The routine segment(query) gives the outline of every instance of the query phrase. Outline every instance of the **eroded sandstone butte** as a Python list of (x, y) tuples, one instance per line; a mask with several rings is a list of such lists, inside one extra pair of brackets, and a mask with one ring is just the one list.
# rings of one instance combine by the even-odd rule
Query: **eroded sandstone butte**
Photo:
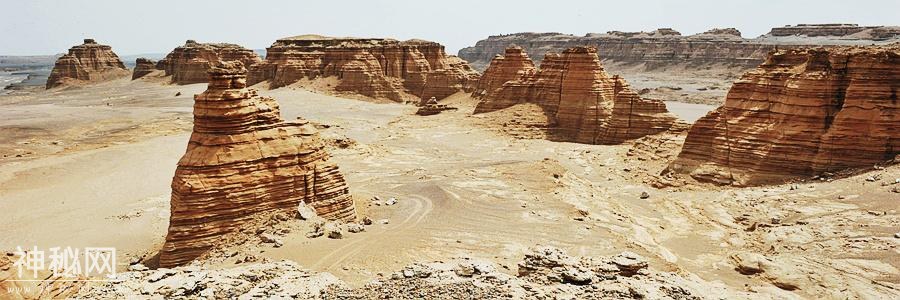
[[(528, 64), (520, 64), (523, 68), (515, 73), (521, 75), (519, 79), (505, 82), (501, 87), (487, 93), (477, 105), (475, 113), (483, 113), (506, 108), (521, 103), (534, 103), (540, 106), (551, 120), (550, 128), (552, 139), (592, 144), (613, 144), (665, 131), (675, 123), (676, 118), (667, 111), (664, 103), (658, 100), (641, 99), (621, 77), (608, 75), (601, 64), (596, 48), (580, 46), (567, 49), (561, 54), (547, 54), (537, 72), (528, 72)], [(494, 60), (499, 64), (505, 63), (505, 59)], [(502, 70), (493, 66), (488, 69)], [(511, 54), (517, 52), (513, 47)], [(485, 77), (494, 75), (486, 73)]]
[(208, 89), (194, 98), (194, 127), (185, 155), (180, 159), (172, 182), (171, 215), (167, 238), (160, 255), (160, 266), (173, 266), (187, 263), (212, 248), (223, 235), (234, 231), (257, 213), (295, 209), (301, 201), (312, 206), (321, 217), (337, 220), (354, 220), (356, 216), (355, 208), (342, 174), (336, 165), (330, 162), (324, 144), (314, 127), (305, 120), (284, 122), (280, 116), (278, 104), (274, 99), (258, 96), (255, 90), (246, 88), (246, 71), (240, 62), (220, 62), (218, 66), (211, 69)]
[(868, 45), (874, 43), (889, 43), (900, 40), (900, 27), (870, 26), (865, 27), (852, 24), (802, 24), (797, 26), (774, 27), (770, 33), (756, 38), (743, 38), (738, 30), (732, 28), (711, 30), (693, 35), (683, 35), (672, 29), (664, 28), (649, 32), (630, 32), (612, 31), (605, 33), (591, 33), (581, 36), (559, 33), (521, 33), (492, 36), (477, 42), (474, 46), (461, 49), (457, 55), (467, 61), (477, 70), (484, 70), (495, 55), (500, 54), (510, 45), (519, 45), (538, 62), (547, 53), (557, 53), (575, 46), (593, 46), (598, 48), (602, 58), (609, 64), (643, 65), (647, 69), (663, 68), (675, 65), (686, 65), (695, 68), (699, 65), (722, 65), (742, 67), (750, 70), (763, 62), (770, 51), (778, 49), (791, 49), (819, 45), (845, 45), (849, 44)]
[(900, 43), (889, 46), (821, 48), (784, 50), (772, 53), (762, 65), (744, 75), (730, 90), (724, 104), (696, 122), (689, 132), (679, 156), (665, 172), (688, 173), (695, 179), (723, 184), (752, 185), (784, 180), (789, 177), (804, 176), (856, 167), (870, 167), (876, 163), (891, 159), (900, 153), (900, 102), (897, 97), (900, 90)]
[(534, 63), (525, 52), (524, 49), (518, 46), (510, 46), (504, 51), (504, 55), (496, 55), (477, 83), (472, 94), (475, 97), (482, 97), (495, 90), (499, 89), (506, 82), (520, 79), (527, 75), (532, 75), (536, 69)]
[(135, 67), (132, 74), (132, 80), (140, 78), (156, 70), (156, 63), (150, 59), (144, 58), (137, 58), (135, 62)]
[(440, 99), (460, 91), (470, 91), (479, 76), (465, 61), (445, 54), (443, 46), (437, 43), (419, 40), (398, 41), (390, 39), (368, 38), (337, 38), (314, 35), (305, 35), (280, 39), (267, 49), (266, 61), (250, 67), (249, 84), (255, 84), (267, 80), (272, 88), (282, 87), (304, 79), (312, 79), (334, 76), (340, 80), (335, 90), (356, 93), (370, 97), (403, 101), (406, 94), (425, 99), (432, 97)]
[(158, 68), (165, 70), (166, 76), (172, 76), (172, 82), (180, 84), (206, 83), (208, 78), (207, 72), (218, 62), (241, 61), (245, 66), (249, 66), (262, 60), (255, 52), (235, 44), (219, 43), (199, 43), (193, 40), (187, 40), (183, 46), (177, 47), (158, 63)]
[(110, 46), (98, 44), (92, 39), (84, 39), (84, 43), (81, 45), (74, 46), (68, 50), (68, 53), (58, 58), (52, 71), (47, 80), (46, 87), (47, 89), (67, 84), (79, 84), (104, 81), (123, 77), (129, 74), (128, 70), (120, 59), (112, 50)]

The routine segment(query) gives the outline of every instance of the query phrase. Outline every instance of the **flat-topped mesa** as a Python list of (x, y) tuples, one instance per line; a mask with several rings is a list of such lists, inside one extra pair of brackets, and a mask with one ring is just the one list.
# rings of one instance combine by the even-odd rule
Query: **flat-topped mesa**
[(167, 238), (160, 255), (160, 266), (167, 267), (184, 264), (212, 249), (223, 235), (233, 232), (259, 213), (279, 211), (294, 211), (300, 202), (306, 203), (315, 209), (318, 215), (328, 219), (350, 221), (356, 218), (355, 207), (344, 179), (337, 166), (330, 162), (324, 144), (314, 127), (305, 120), (284, 122), (280, 116), (278, 104), (274, 99), (258, 96), (255, 90), (246, 88), (246, 71), (239, 61), (218, 63), (217, 67), (211, 69), (208, 90), (194, 97), (194, 127), (186, 152), (179, 162), (172, 182), (171, 215)]
[(690, 130), (678, 157), (665, 172), (688, 174), (700, 181), (737, 185), (753, 185), (779, 182), (796, 176), (809, 176), (848, 168), (865, 167), (894, 158), (900, 151), (900, 43), (889, 46), (849, 47), (783, 50), (772, 53), (762, 65), (744, 75), (730, 90), (724, 104), (696, 122)]
[(68, 50), (68, 53), (58, 58), (46, 84), (47, 89), (68, 84), (80, 84), (104, 81), (127, 76), (130, 73), (123, 63), (119, 58), (112, 50), (110, 46), (98, 44), (92, 39), (84, 39), (84, 43), (81, 45), (74, 46)]
[(135, 67), (132, 74), (132, 80), (140, 78), (156, 70), (156, 62), (146, 58), (137, 58), (135, 62)]
[(676, 118), (667, 111), (664, 103), (657, 100), (641, 99), (622, 78), (615, 76), (610, 77), (602, 67), (596, 48), (579, 46), (565, 50), (562, 54), (548, 54), (537, 72), (525, 73), (518, 79), (506, 82), (501, 87), (487, 93), (476, 108), (475, 113), (483, 113), (506, 108), (521, 103), (534, 103), (540, 106), (552, 120), (551, 137), (558, 140), (592, 144), (616, 144), (629, 140), (665, 131), (675, 123)]
[(466, 62), (454, 57), (447, 56), (442, 45), (433, 42), (418, 40), (401, 41), (377, 38), (341, 38), (312, 35), (306, 35), (279, 39), (267, 50), (266, 60), (250, 67), (249, 84), (255, 84), (267, 80), (272, 88), (286, 86), (304, 79), (315, 79), (323, 77), (337, 77), (340, 81), (334, 90), (361, 94), (369, 97), (403, 101), (406, 94), (426, 99), (432, 97), (443, 98), (457, 91), (470, 91), (478, 77), (478, 73), (470, 68)]
[(795, 26), (787, 25), (783, 27), (776, 27), (771, 29), (768, 35), (777, 36), (806, 36), (810, 37), (827, 36), (845, 36), (871, 29), (878, 28), (881, 26), (860, 26), (857, 24), (799, 24)]
[(172, 82), (179, 84), (183, 84), (204, 83), (208, 81), (208, 77), (207, 72), (218, 62), (241, 61), (246, 67), (263, 60), (256, 53), (251, 50), (235, 44), (219, 43), (199, 43), (193, 40), (187, 40), (183, 46), (177, 47), (158, 63), (158, 68), (165, 70), (165, 76), (172, 76)]
[(472, 96), (477, 98), (482, 97), (495, 90), (500, 88), (506, 82), (520, 79), (527, 75), (532, 75), (536, 70), (535, 65), (523, 48), (513, 45), (506, 48), (503, 55), (498, 55), (493, 58), (490, 64), (478, 81), (472, 94)]

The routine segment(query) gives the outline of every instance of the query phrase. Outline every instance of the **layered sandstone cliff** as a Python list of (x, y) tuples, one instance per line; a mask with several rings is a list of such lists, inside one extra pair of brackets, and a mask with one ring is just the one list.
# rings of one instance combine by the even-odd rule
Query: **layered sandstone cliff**
[(132, 80), (140, 78), (156, 70), (156, 62), (146, 58), (137, 58), (135, 62), (135, 66), (132, 75)]
[(356, 218), (354, 205), (343, 177), (337, 166), (330, 162), (323, 142), (312, 125), (304, 120), (285, 122), (281, 119), (277, 102), (271, 98), (257, 96), (256, 91), (246, 88), (246, 71), (240, 62), (225, 62), (210, 70), (209, 89), (195, 96), (193, 131), (185, 154), (179, 162), (172, 184), (171, 215), (168, 233), (160, 258), (160, 266), (172, 266), (186, 263), (210, 250), (222, 235), (232, 232), (261, 212), (295, 209), (301, 201), (311, 205), (319, 215), (329, 219), (352, 220)]
[(536, 70), (535, 65), (523, 48), (516, 46), (511, 46), (506, 48), (503, 55), (496, 55), (475, 86), (473, 93), (473, 97), (481, 97), (503, 86), (504, 83), (520, 79), (528, 75), (532, 75)]
[[(657, 100), (641, 99), (621, 77), (608, 75), (600, 63), (596, 47), (574, 47), (559, 54), (549, 54), (544, 58), (539, 71), (530, 73), (516, 72), (521, 75), (519, 79), (506, 82), (500, 87), (487, 93), (477, 105), (475, 113), (483, 113), (506, 108), (521, 103), (536, 103), (551, 120), (552, 139), (593, 144), (614, 144), (667, 130), (677, 119), (666, 111), (665, 104)], [(495, 60), (499, 65), (505, 63), (505, 59)], [(517, 52), (513, 47), (511, 53)]]
[(250, 67), (249, 84), (255, 84), (267, 80), (273, 88), (285, 86), (305, 79), (315, 79), (325, 77), (336, 77), (340, 81), (334, 90), (357, 93), (365, 96), (402, 101), (407, 94), (426, 99), (433, 97), (440, 99), (459, 91), (470, 91), (478, 77), (478, 73), (470, 68), (466, 62), (445, 54), (443, 46), (437, 43), (419, 40), (399, 41), (388, 39), (366, 38), (337, 38), (312, 35), (305, 35), (277, 40), (267, 51), (266, 60)]
[(650, 32), (629, 32), (611, 31), (604, 34), (590, 33), (584, 36), (580, 36), (558, 33), (521, 33), (493, 36), (477, 42), (474, 46), (461, 49), (457, 55), (466, 60), (477, 70), (484, 70), (495, 55), (503, 53), (504, 49), (511, 45), (521, 46), (530, 55), (538, 60), (547, 53), (557, 53), (575, 46), (596, 46), (603, 59), (612, 62), (630, 64), (644, 64), (647, 69), (652, 69), (682, 64), (692, 66), (708, 64), (718, 64), (753, 68), (764, 61), (768, 52), (778, 49), (792, 49), (813, 45), (846, 45), (850, 44), (867, 45), (874, 43), (889, 43), (900, 40), (900, 28), (878, 26), (862, 27), (851, 24), (830, 24), (814, 25), (802, 24), (798, 26), (775, 28), (767, 35), (749, 39), (742, 38), (739, 31), (732, 28), (711, 30), (703, 33), (685, 36), (672, 29), (664, 28)]
[(84, 39), (84, 44), (71, 47), (67, 54), (58, 58), (46, 84), (47, 89), (66, 84), (78, 84), (103, 81), (123, 77), (129, 74), (128, 70), (120, 59), (112, 50), (110, 46), (98, 44), (92, 39)]
[(749, 185), (766, 183), (796, 176), (804, 176), (856, 167), (870, 167), (876, 163), (891, 159), (900, 153), (900, 43), (891, 46), (850, 47), (786, 50), (775, 52), (758, 68), (744, 75), (731, 89), (724, 104), (696, 122), (690, 130), (678, 159), (672, 163), (667, 172), (686, 173), (699, 180), (724, 184)]
[(256, 53), (251, 50), (234, 44), (220, 43), (198, 43), (193, 40), (187, 40), (183, 46), (177, 47), (158, 63), (159, 68), (165, 70), (165, 74), (172, 77), (172, 82), (179, 84), (205, 83), (208, 79), (207, 72), (218, 62), (241, 61), (246, 67), (263, 60)]

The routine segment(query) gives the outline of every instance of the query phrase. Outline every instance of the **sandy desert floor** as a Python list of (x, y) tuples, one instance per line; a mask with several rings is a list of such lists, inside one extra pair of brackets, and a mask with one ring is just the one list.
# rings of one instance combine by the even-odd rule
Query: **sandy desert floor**
[[(634, 145), (602, 146), (514, 138), (487, 124), (489, 116), (471, 115), (475, 101), (460, 93), (444, 101), (461, 109), (427, 117), (414, 116), (415, 106), (396, 104), (380, 104), (313, 93), (296, 87), (260, 91), (279, 100), (284, 119), (302, 117), (324, 125), (321, 133), (325, 138), (351, 142), (330, 151), (344, 173), (362, 215), (381, 220), (362, 233), (346, 235), (344, 239), (308, 238), (301, 233), (287, 235), (282, 248), (260, 245), (248, 250), (260, 257), (292, 260), (311, 270), (328, 272), (357, 286), (416, 261), (443, 260), (461, 256), (489, 259), (512, 272), (525, 250), (535, 245), (552, 245), (582, 256), (614, 254), (627, 250), (646, 256), (655, 268), (701, 278), (716, 284), (776, 297), (900, 297), (900, 194), (892, 191), (900, 186), (900, 166), (892, 166), (849, 177), (752, 188), (687, 187), (654, 189), (648, 180), (667, 163), (634, 154)], [(171, 178), (191, 131), (192, 95), (205, 90), (205, 84), (178, 86), (155, 80), (130, 81), (123, 79), (87, 87), (0, 96), (0, 204), (1, 250), (11, 250), (18, 246), (116, 246), (122, 271), (133, 256), (151, 257), (160, 248), (166, 232)], [(764, 257), (779, 267), (754, 275), (740, 275), (735, 257)], [(671, 108), (688, 120), (701, 116), (705, 107), (675, 105)], [(372, 203), (373, 196), (398, 199), (397, 205), (381, 206)], [(651, 196), (641, 200), (642, 191)]]

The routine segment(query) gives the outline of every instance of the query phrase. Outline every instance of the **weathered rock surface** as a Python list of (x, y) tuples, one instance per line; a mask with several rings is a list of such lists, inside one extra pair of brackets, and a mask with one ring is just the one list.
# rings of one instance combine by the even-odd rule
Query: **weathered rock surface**
[[(595, 47), (575, 47), (558, 54), (547, 54), (539, 71), (522, 73), (521, 79), (506, 82), (501, 87), (486, 94), (476, 108), (474, 113), (482, 113), (507, 108), (520, 103), (534, 103), (539, 105), (552, 120), (551, 128), (553, 139), (593, 144), (614, 144), (667, 130), (677, 119), (668, 113), (664, 103), (657, 100), (641, 99), (621, 77), (608, 75), (601, 64)], [(504, 58), (497, 63), (505, 63)]]
[(696, 179), (724, 184), (749, 185), (766, 183), (797, 176), (806, 176), (853, 167), (870, 167), (874, 164), (892, 159), (900, 153), (900, 102), (897, 95), (900, 90), (900, 44), (891, 46), (851, 47), (786, 50), (775, 52), (758, 68), (745, 74), (730, 90), (724, 104), (696, 122), (690, 130), (678, 158), (666, 171), (689, 174)]
[(168, 235), (160, 256), (160, 266), (181, 265), (199, 256), (215, 246), (218, 238), (235, 230), (257, 213), (281, 210), (293, 213), (301, 201), (313, 207), (319, 216), (335, 220), (355, 220), (355, 209), (343, 176), (336, 166), (328, 161), (329, 157), (325, 145), (312, 125), (304, 120), (285, 122), (280, 117), (277, 103), (274, 99), (258, 96), (255, 90), (246, 88), (246, 71), (240, 62), (226, 62), (211, 70), (209, 87), (204, 93), (195, 95), (193, 132), (186, 152), (179, 162), (172, 184), (171, 213)]
[(46, 83), (46, 88), (51, 88), (67, 84), (79, 84), (104, 81), (123, 77), (129, 74), (128, 70), (120, 59), (112, 50), (110, 46), (98, 44), (92, 39), (84, 39), (84, 44), (71, 47), (66, 54), (57, 59), (54, 67)]
[(156, 70), (156, 62), (146, 58), (137, 58), (135, 63), (135, 67), (132, 74), (132, 80), (140, 78)]
[(495, 55), (500, 54), (510, 45), (519, 45), (539, 63), (546, 53), (559, 53), (566, 49), (576, 46), (596, 46), (603, 59), (612, 62), (636, 65), (644, 64), (647, 69), (651, 69), (682, 64), (693, 66), (711, 64), (720, 64), (752, 68), (763, 62), (770, 51), (778, 49), (792, 49), (816, 45), (845, 45), (849, 44), (866, 45), (874, 43), (888, 43), (900, 40), (900, 27), (885, 27), (881, 26), (861, 27), (853, 25), (802, 25), (789, 27), (773, 28), (769, 34), (755, 38), (744, 39), (736, 29), (715, 29), (699, 34), (684, 36), (668, 27), (650, 32), (631, 32), (611, 31), (604, 34), (588, 33), (585, 37), (559, 33), (521, 33), (493, 36), (477, 42), (474, 46), (461, 49), (457, 55), (467, 61), (477, 70), (485, 70)]
[(466, 62), (445, 54), (443, 46), (437, 43), (419, 40), (399, 41), (390, 39), (368, 38), (338, 38), (313, 35), (306, 35), (279, 39), (268, 49), (265, 61), (250, 67), (249, 84), (254, 84), (268, 80), (272, 88), (285, 86), (304, 79), (312, 79), (335, 76), (341, 81), (334, 90), (356, 93), (370, 97), (402, 101), (407, 94), (426, 99), (432, 97), (440, 99), (459, 91), (470, 91), (478, 77), (478, 73), (470, 68)]
[(510, 46), (505, 50), (503, 55), (497, 55), (492, 59), (490, 64), (478, 81), (472, 95), (475, 97), (481, 97), (500, 88), (505, 82), (521, 79), (527, 75), (532, 75), (536, 70), (534, 63), (525, 52), (524, 49), (518, 46)]
[(246, 67), (259, 62), (263, 60), (255, 53), (251, 50), (234, 44), (220, 43), (198, 43), (193, 40), (187, 40), (184, 45), (176, 48), (166, 56), (167, 57), (159, 62), (158, 67), (164, 70), (167, 76), (172, 76), (172, 82), (179, 84), (184, 84), (203, 83), (208, 82), (208, 77), (207, 72), (219, 62), (241, 61)]

